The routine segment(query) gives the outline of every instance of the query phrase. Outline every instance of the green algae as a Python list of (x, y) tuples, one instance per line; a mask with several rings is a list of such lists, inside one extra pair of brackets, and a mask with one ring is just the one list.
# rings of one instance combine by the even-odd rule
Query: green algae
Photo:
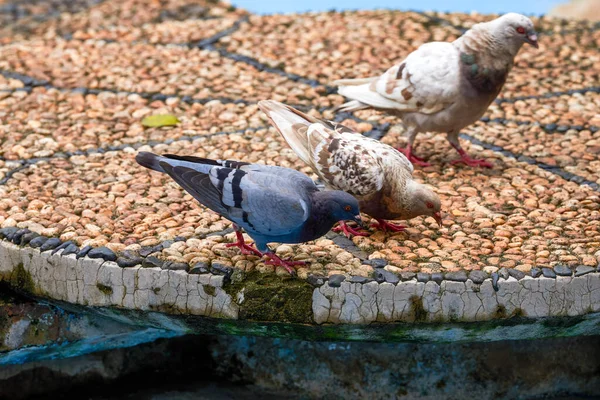
[(112, 295), (113, 291), (112, 287), (99, 283), (97, 283), (96, 286), (97, 287), (99, 291), (108, 296)]
[(25, 270), (23, 264), (20, 262), (10, 275), (9, 282), (10, 285), (17, 290), (33, 294), (37, 293), (36, 292), (35, 284), (29, 272)]
[(258, 272), (251, 272), (243, 277), (227, 284), (222, 288), (235, 300), (239, 299), (239, 319), (269, 322), (273, 321), (291, 323), (303, 323), (310, 324), (314, 323), (312, 309), (312, 296), (314, 288), (305, 281), (289, 277), (280, 277), (273, 274), (262, 274)]

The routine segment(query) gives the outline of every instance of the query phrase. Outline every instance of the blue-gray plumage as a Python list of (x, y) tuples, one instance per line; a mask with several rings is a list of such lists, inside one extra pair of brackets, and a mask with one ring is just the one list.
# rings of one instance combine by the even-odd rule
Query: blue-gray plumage
[[(234, 223), (238, 242), (232, 245), (238, 246), (244, 254), (252, 253), (269, 257), (269, 264), (284, 266), (290, 273), (294, 271), (290, 267), (299, 263), (279, 259), (267, 246), (268, 242), (289, 243), (300, 243), (316, 239), (327, 233), (336, 222), (347, 220), (361, 222), (358, 201), (351, 195), (342, 191), (319, 191), (312, 180), (302, 173), (288, 168), (225, 160), (213, 160), (189, 156), (164, 155), (160, 156), (147, 152), (139, 152), (135, 160), (141, 165), (155, 171), (166, 173), (202, 204)], [(258, 251), (245, 244), (240, 231), (241, 226), (255, 241)]]

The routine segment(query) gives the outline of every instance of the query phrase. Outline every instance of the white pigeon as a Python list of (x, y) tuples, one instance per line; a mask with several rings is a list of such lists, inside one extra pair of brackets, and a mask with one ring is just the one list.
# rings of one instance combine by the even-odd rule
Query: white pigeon
[[(414, 180), (412, 175), (413, 167), (406, 157), (387, 144), (363, 136), (342, 125), (312, 117), (284, 104), (274, 101), (260, 101), (258, 104), (300, 159), (310, 166), (329, 188), (345, 191), (359, 199), (360, 210), (376, 219), (378, 228), (383, 230), (400, 231), (405, 228), (385, 221), (386, 220), (410, 219), (420, 215), (431, 216), (441, 225), (440, 199), (430, 188)], [(341, 222), (341, 230), (347, 235), (365, 235)]]
[(458, 135), (461, 129), (479, 119), (501, 90), (514, 63), (514, 58), (524, 43), (538, 47), (537, 36), (531, 19), (516, 13), (508, 13), (492, 21), (476, 24), (462, 36), (453, 42), (431, 42), (422, 45), (402, 61), (389, 69), (381, 76), (362, 79), (337, 80), (333, 83), (339, 86), (339, 93), (352, 100), (337, 108), (341, 111), (353, 111), (372, 108), (399, 116), (405, 125), (408, 138), (407, 149), (399, 149), (414, 164), (427, 166), (423, 159), (413, 154), (413, 142), (418, 132), (445, 132), (450, 143), (458, 152), (462, 158), (452, 163), (464, 163), (470, 166), (493, 167), (489, 162), (470, 158), (460, 145)]

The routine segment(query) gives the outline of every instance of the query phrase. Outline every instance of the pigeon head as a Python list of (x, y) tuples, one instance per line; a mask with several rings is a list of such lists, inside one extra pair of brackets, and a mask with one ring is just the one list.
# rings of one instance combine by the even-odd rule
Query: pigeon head
[(334, 191), (326, 191), (320, 192), (322, 199), (326, 205), (328, 211), (335, 221), (353, 221), (361, 225), (362, 221), (360, 215), (359, 205), (357, 200), (354, 196), (342, 191), (336, 190)]
[(433, 217), (441, 228), (442, 224), (441, 209), (441, 202), (439, 196), (428, 187), (422, 184), (413, 181), (409, 183), (408, 188), (410, 198), (408, 207), (409, 212), (407, 217), (408, 219), (416, 217), (420, 215), (429, 216)]
[(523, 15), (515, 13), (508, 13), (488, 23), (494, 37), (499, 40), (511, 49), (513, 54), (516, 54), (520, 48), (524, 43), (528, 43), (538, 49), (538, 37), (532, 21), (527, 17)]

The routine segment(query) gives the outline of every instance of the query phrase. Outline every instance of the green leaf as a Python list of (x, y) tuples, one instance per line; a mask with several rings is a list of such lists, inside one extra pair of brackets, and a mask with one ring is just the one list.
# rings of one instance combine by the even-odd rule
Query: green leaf
[(175, 115), (168, 114), (162, 115), (153, 115), (146, 117), (142, 120), (142, 125), (146, 127), (153, 127), (174, 126), (180, 122)]

